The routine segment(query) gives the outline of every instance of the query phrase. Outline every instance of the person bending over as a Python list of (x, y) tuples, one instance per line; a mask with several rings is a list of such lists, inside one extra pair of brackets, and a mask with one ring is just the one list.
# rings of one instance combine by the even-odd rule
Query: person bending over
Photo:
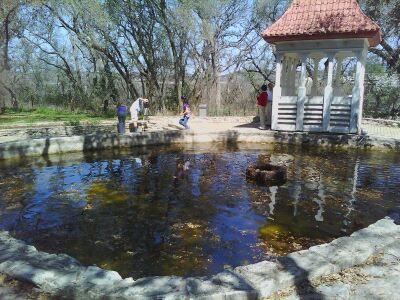
[(138, 123), (138, 116), (139, 112), (144, 110), (144, 104), (147, 103), (148, 103), (148, 99), (140, 97), (134, 101), (130, 108), (131, 118), (131, 122), (133, 125), (134, 131), (137, 131)]

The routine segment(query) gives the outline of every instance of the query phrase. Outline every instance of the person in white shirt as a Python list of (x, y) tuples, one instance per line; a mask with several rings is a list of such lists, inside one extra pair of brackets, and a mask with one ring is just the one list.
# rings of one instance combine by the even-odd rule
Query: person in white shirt
[(273, 95), (273, 91), (274, 85), (271, 83), (270, 83), (266, 86), (268, 86), (268, 92), (267, 90), (268, 95), (267, 100), (266, 125), (271, 126), (272, 118), (272, 107)]
[(139, 97), (139, 98), (134, 101), (130, 108), (131, 120), (132, 125), (133, 123), (134, 131), (136, 131), (138, 124), (138, 114), (139, 112), (144, 110), (144, 103), (148, 103), (148, 99)]

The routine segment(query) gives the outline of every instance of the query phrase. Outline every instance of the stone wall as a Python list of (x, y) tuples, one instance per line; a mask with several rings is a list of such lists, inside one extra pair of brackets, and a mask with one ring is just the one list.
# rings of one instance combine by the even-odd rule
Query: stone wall
[(53, 126), (37, 127), (33, 126), (28, 128), (6, 128), (0, 129), (0, 140), (4, 141), (11, 140), (17, 140), (43, 138), (49, 137), (64, 136), (68, 136), (83, 135), (105, 133), (116, 132), (116, 125), (110, 125), (87, 125), (67, 126), (57, 125)]
[(205, 142), (214, 143), (222, 143), (230, 147), (234, 146), (240, 143), (277, 143), (303, 145), (315, 145), (329, 147), (342, 147), (396, 151), (400, 150), (400, 140), (394, 139), (352, 135), (340, 135), (301, 133), (295, 133), (263, 131), (257, 133), (240, 130), (233, 130), (210, 132), (197, 132), (191, 131), (171, 130), (120, 135), (112, 133), (101, 133), (86, 135), (59, 137), (51, 137), (36, 139), (29, 139), (0, 143), (0, 159), (16, 158), (37, 155), (47, 155), (57, 153), (63, 153), (77, 151), (90, 151), (107, 149), (166, 144), (176, 144), (199, 143)]
[[(374, 268), (367, 270), (374, 279), (393, 274), (390, 288), (387, 281), (385, 291), (373, 286), (368, 290), (369, 294), (389, 297), (395, 295), (394, 287), (400, 274), (400, 226), (396, 225), (392, 219), (385, 218), (349, 236), (337, 239), (328, 244), (311, 247), (310, 249), (292, 253), (285, 257), (280, 257), (273, 261), (266, 261), (229, 270), (210, 277), (196, 277), (184, 278), (173, 276), (150, 277), (137, 279), (127, 278), (123, 279), (117, 272), (104, 270), (95, 266), (84, 266), (73, 258), (64, 254), (59, 255), (46, 253), (13, 238), (6, 232), (0, 232), (0, 272), (18, 279), (30, 282), (52, 295), (80, 299), (257, 299), (279, 295), (286, 291), (295, 291), (294, 300), (305, 286), (307, 294), (317, 296), (322, 299), (319, 291), (314, 289), (312, 282), (324, 282), (354, 268), (362, 266), (370, 266), (377, 257), (386, 258), (386, 265), (380, 263)], [(340, 287), (330, 291), (331, 298), (352, 299), (350, 288), (343, 290), (347, 286), (342, 282)]]

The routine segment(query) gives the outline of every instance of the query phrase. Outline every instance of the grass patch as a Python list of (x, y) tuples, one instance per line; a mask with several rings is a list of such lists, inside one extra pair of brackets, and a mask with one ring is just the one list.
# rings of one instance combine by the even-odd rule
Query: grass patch
[(79, 125), (82, 121), (95, 123), (101, 120), (117, 118), (113, 111), (108, 114), (98, 114), (83, 112), (73, 112), (63, 109), (59, 108), (47, 107), (39, 107), (35, 109), (17, 109), (19, 110), (6, 109), (5, 113), (0, 114), (0, 125), (26, 123), (50, 122), (54, 121), (63, 122), (67, 125)]

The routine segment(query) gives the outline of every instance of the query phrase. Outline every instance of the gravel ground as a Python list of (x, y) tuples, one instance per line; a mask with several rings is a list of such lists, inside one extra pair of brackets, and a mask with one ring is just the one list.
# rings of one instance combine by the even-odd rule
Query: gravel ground
[[(258, 124), (253, 122), (253, 117), (199, 117), (193, 116), (189, 122), (191, 129), (197, 131), (213, 131), (213, 132), (226, 130), (251, 131), (259, 131)], [(373, 121), (369, 119), (363, 122), (362, 127), (370, 136), (390, 138), (400, 138), (400, 124), (386, 120), (384, 121)], [(182, 130), (183, 128), (178, 124), (179, 116), (170, 116), (166, 117), (156, 116), (149, 117), (149, 131), (174, 130)], [(66, 126), (61, 122), (40, 122), (42, 123), (28, 124), (21, 123), (12, 127), (8, 126), (0, 126), (0, 131), (2, 130), (21, 129), (19, 130), (59, 126), (61, 127)], [(116, 125), (116, 121), (105, 120), (107, 121), (101, 121), (93, 125), (108, 125), (106, 126)], [(7, 137), (0, 137), (2, 142), (14, 140), (19, 137), (14, 135)]]

